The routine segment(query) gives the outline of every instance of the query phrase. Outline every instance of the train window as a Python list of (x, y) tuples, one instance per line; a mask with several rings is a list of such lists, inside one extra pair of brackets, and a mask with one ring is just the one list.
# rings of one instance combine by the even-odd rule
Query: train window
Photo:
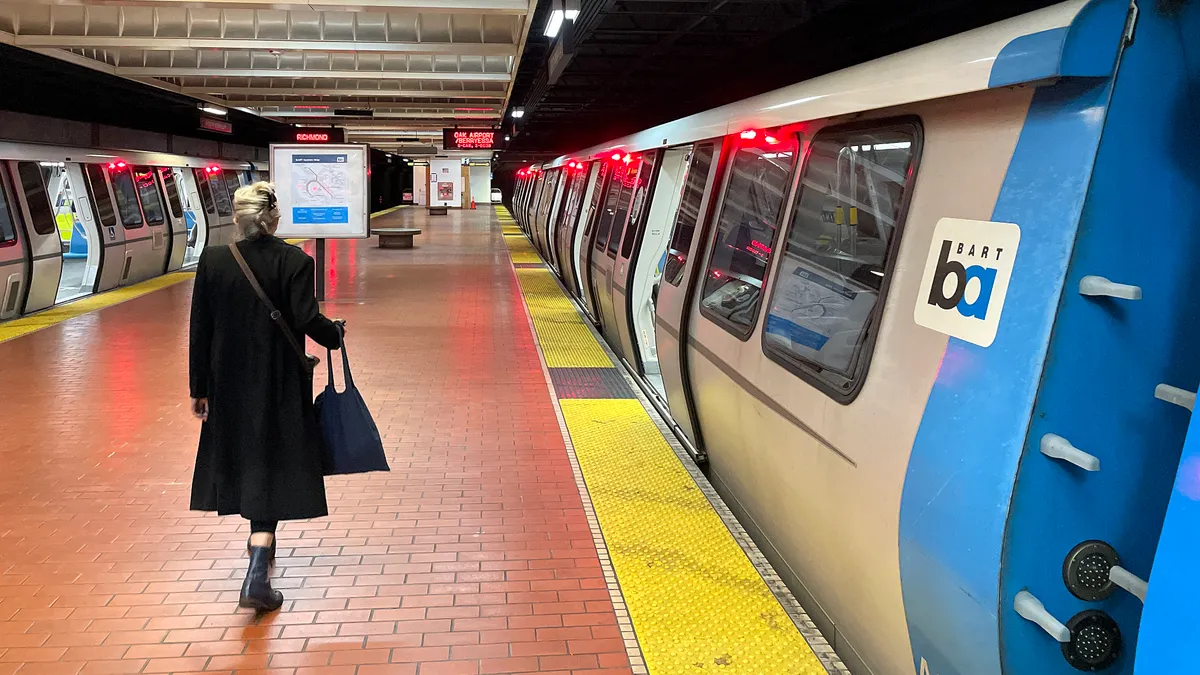
[(112, 170), (110, 176), (118, 210), (122, 224), (127, 229), (134, 229), (142, 226), (143, 220), (130, 170), (126, 169)]
[(200, 197), (204, 210), (208, 214), (213, 215), (217, 214), (216, 206), (208, 175), (201, 169), (193, 169), (193, 174), (196, 180)]
[(604, 250), (607, 244), (612, 227), (621, 188), (626, 170), (626, 166), (618, 164), (612, 170), (606, 193), (600, 211), (597, 216), (597, 228), (595, 246), (596, 250)]
[(135, 181), (146, 222), (152, 226), (160, 226), (166, 223), (162, 202), (152, 169), (148, 167), (134, 167), (134, 173)]
[(12, 210), (13, 206), (10, 202), (5, 189), (5, 183), (2, 176), (0, 176), (0, 246), (12, 245), (17, 241), (17, 237), (15, 223)]
[(227, 190), (227, 184), (219, 175), (215, 175), (209, 182), (210, 187), (213, 194), (217, 212), (220, 216), (224, 216), (228, 217), (233, 215), (231, 198), (232, 196)]
[(641, 170), (637, 174), (633, 191), (633, 202), (630, 208), (631, 213), (621, 245), (621, 257), (628, 260), (632, 254), (634, 242), (639, 238), (640, 229), (639, 225), (643, 223), (642, 216), (646, 208), (646, 201), (649, 196), (649, 185), (653, 176), (658, 155), (657, 151), (647, 153), (644, 157)]
[(715, 151), (715, 144), (710, 142), (698, 146), (693, 150), (676, 216), (673, 232), (663, 275), (667, 282), (674, 286), (678, 286), (683, 278), (687, 257), (689, 252)]
[(742, 340), (748, 337), (757, 318), (765, 276), (775, 238), (776, 228), (798, 152), (798, 138), (793, 134), (780, 139), (766, 136), (775, 143), (752, 142), (738, 148), (732, 160), (701, 295), (701, 313)]
[(597, 177), (593, 189), (590, 202), (587, 213), (587, 219), (584, 225), (584, 240), (585, 242), (599, 219), (598, 209), (604, 192), (605, 183), (609, 170), (609, 166), (607, 162), (601, 161), (599, 164)]
[(18, 162), (18, 173), (22, 189), (25, 195), (33, 229), (39, 235), (50, 235), (58, 232), (54, 213), (51, 208), (45, 183), (39, 165), (34, 162)]
[(169, 167), (160, 167), (158, 170), (162, 180), (166, 195), (166, 203), (172, 217), (176, 219), (182, 218), (183, 207), (173, 169)]
[(638, 181), (639, 170), (643, 160), (639, 158), (624, 164), (614, 172), (613, 184), (619, 186), (620, 190), (612, 217), (612, 224), (607, 243), (607, 253), (610, 258), (615, 258), (621, 241), (621, 237), (630, 209), (633, 191)]
[(232, 200), (237, 190), (241, 188), (241, 184), (238, 178), (238, 172), (230, 171), (225, 171), (223, 174), (228, 192), (231, 200)]
[(788, 234), (771, 298), (762, 340), (766, 355), (837, 398), (851, 398), (865, 373), (883, 305), (878, 300), (885, 295), (919, 152), (919, 128), (912, 122), (867, 128), (856, 126), (826, 129), (813, 138), (788, 226)]
[(101, 226), (105, 228), (116, 226), (116, 215), (110, 194), (106, 183), (102, 166), (95, 164), (84, 165), (87, 193), (94, 207)]

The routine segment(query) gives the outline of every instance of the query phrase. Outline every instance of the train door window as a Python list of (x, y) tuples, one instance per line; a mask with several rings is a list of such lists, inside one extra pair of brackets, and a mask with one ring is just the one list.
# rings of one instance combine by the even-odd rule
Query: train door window
[(56, 233), (56, 221), (51, 210), (46, 188), (39, 166), (34, 162), (19, 162), (18, 167), (18, 173), (22, 189), (25, 194), (30, 214), (32, 227), (38, 235), (50, 235)]
[(193, 174), (197, 182), (198, 190), (204, 211), (211, 215), (217, 215), (216, 203), (208, 175), (203, 169), (193, 169)]
[(884, 126), (830, 128), (814, 136), (788, 226), (788, 234), (771, 298), (763, 338), (763, 350), (772, 359), (838, 399), (852, 398), (865, 374), (872, 348), (898, 243), (919, 154), (919, 126), (909, 122)]
[(776, 227), (798, 153), (798, 138), (793, 134), (780, 139), (758, 133), (755, 139), (742, 143), (733, 157), (713, 240), (707, 271), (704, 279), (700, 306), (702, 314), (742, 340), (747, 339), (757, 318), (765, 276), (775, 238)]
[(177, 219), (181, 218), (183, 213), (183, 205), (181, 200), (177, 182), (172, 168), (168, 167), (160, 167), (158, 170), (162, 180), (166, 195), (166, 201), (168, 209), (172, 218)]
[(15, 245), (17, 238), (15, 222), (13, 215), (13, 207), (8, 197), (3, 176), (0, 176), (0, 247), (6, 246)]
[(619, 167), (614, 176), (614, 183), (619, 185), (620, 189), (613, 214), (610, 235), (607, 242), (607, 253), (610, 258), (615, 258), (621, 241), (622, 232), (630, 210), (630, 202), (635, 187), (638, 181), (639, 170), (642, 162), (641, 158), (630, 158), (628, 162), (623, 162), (623, 172)]
[(146, 222), (152, 226), (164, 225), (166, 221), (162, 202), (152, 169), (148, 167), (134, 167), (134, 175), (136, 186)]
[(596, 243), (596, 250), (605, 250), (607, 246), (614, 224), (623, 185), (629, 165), (617, 162), (611, 171), (611, 176), (608, 184), (601, 211), (598, 216)]
[(629, 259), (632, 254), (634, 242), (639, 231), (639, 226), (643, 221), (642, 216), (646, 207), (647, 193), (654, 171), (658, 155), (657, 151), (646, 153), (643, 159), (641, 168), (635, 175), (633, 190), (633, 203), (629, 208), (632, 213), (622, 241), (620, 256), (625, 259)]
[(236, 192), (242, 186), (238, 176), (238, 172), (230, 171), (226, 171), (221, 174), (224, 176), (225, 184), (231, 200)]
[(599, 161), (598, 172), (592, 193), (590, 202), (587, 213), (587, 220), (584, 224), (584, 245), (600, 218), (599, 208), (604, 194), (605, 183), (609, 170), (609, 166), (607, 162)]
[(217, 212), (221, 216), (229, 217), (233, 215), (232, 208), (231, 195), (227, 190), (227, 185), (220, 175), (215, 175), (209, 182), (210, 187), (213, 194)]
[(105, 228), (116, 227), (116, 215), (110, 194), (104, 176), (103, 168), (96, 164), (84, 165), (84, 170), (87, 181), (87, 190), (90, 200), (94, 207), (101, 226)]
[(683, 278), (687, 258), (697, 223), (707, 181), (715, 151), (715, 144), (710, 142), (696, 146), (691, 159), (677, 212), (667, 258), (664, 267), (664, 279), (673, 286), (679, 286)]
[(117, 209), (123, 226), (127, 229), (135, 229), (142, 226), (144, 221), (140, 210), (136, 190), (129, 168), (111, 170), (110, 175), (112, 182), (114, 195), (116, 199)]

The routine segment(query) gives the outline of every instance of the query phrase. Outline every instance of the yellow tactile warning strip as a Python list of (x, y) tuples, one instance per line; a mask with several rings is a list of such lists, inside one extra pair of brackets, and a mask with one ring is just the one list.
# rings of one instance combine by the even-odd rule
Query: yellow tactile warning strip
[[(644, 665), (635, 662), (633, 671), (664, 675), (718, 672), (733, 675), (815, 675), (829, 672), (711, 503), (638, 399), (562, 399), (556, 399), (592, 506), (607, 554), (628, 611)], [(561, 366), (564, 355), (588, 354), (588, 367), (616, 367), (548, 270), (544, 269), (515, 269), (547, 367)], [(525, 259), (533, 250), (525, 238), (505, 237), (515, 263)], [(816, 645), (828, 661), (837, 661), (827, 643)], [(562, 330), (574, 321), (580, 329)], [(605, 363), (591, 355), (600, 350)]]
[(35, 314), (0, 324), (0, 342), (8, 341), (78, 316), (127, 301), (186, 280), (194, 275), (190, 272), (177, 272), (154, 278), (137, 284), (93, 295), (39, 312)]

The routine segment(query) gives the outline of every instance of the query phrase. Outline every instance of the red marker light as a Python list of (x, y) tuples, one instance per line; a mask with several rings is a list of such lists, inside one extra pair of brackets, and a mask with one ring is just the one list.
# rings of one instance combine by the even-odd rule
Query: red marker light
[(766, 143), (771, 144), (775, 144), (780, 143), (778, 139), (772, 136), (768, 135), (769, 136), (765, 136), (765, 139)]
[(628, 154), (626, 154), (622, 160), (625, 164), (629, 164), (632, 160), (632, 156)]
[(754, 130), (741, 131), (740, 138), (747, 140), (754, 140), (757, 136), (757, 132)]
[(614, 153), (611, 158), (614, 161), (620, 161), (621, 159), (621, 155), (618, 151), (618, 153)]

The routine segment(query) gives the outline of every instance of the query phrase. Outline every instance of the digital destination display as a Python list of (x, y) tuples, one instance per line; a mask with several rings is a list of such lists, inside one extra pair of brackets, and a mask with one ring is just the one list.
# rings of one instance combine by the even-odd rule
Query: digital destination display
[(493, 129), (472, 129), (456, 128), (443, 130), (443, 150), (490, 150), (495, 149), (497, 131)]

